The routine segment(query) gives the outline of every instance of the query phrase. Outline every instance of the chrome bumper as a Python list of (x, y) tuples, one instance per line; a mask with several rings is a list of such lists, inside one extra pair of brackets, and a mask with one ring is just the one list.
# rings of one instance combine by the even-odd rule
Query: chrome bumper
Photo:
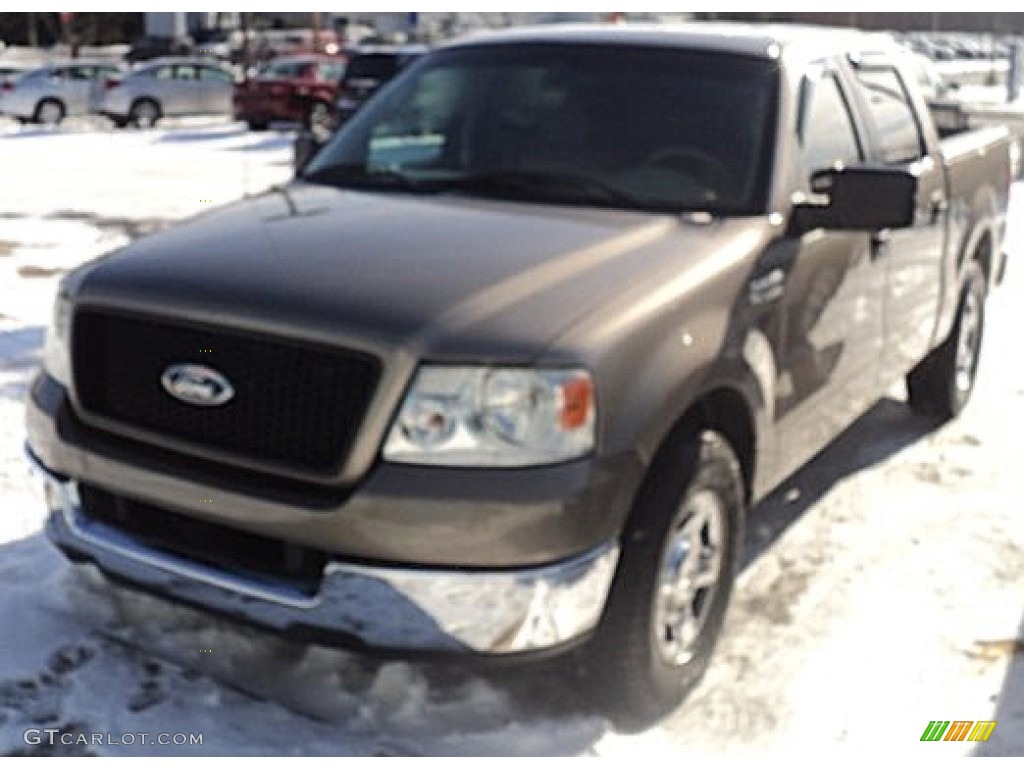
[(474, 652), (481, 654), (507, 654), (547, 649), (565, 644), (593, 630), (601, 616), (618, 558), (618, 546), (610, 542), (571, 560), (549, 566), (510, 571), (459, 571), (390, 567), (368, 567), (331, 560), (325, 568), (320, 590), (312, 597), (285, 584), (232, 573), (146, 546), (125, 532), (91, 518), (83, 511), (75, 481), (54, 476), (27, 450), (51, 512), (46, 533), (57, 546), (98, 566), (102, 571), (148, 589), (286, 633), (293, 632), (320, 637), (336, 635), (343, 641), (354, 638), (361, 645), (396, 651)]

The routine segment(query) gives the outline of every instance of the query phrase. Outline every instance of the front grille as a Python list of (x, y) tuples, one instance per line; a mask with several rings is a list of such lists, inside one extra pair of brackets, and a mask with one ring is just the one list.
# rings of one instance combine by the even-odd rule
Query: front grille
[(304, 594), (312, 595), (318, 592), (328, 556), (321, 551), (208, 522), (113, 494), (93, 486), (79, 485), (83, 511), (88, 519), (106, 524), (127, 534), (136, 541), (152, 549), (182, 557), (235, 575), (283, 584)]
[[(142, 430), (156, 437), (168, 437), (237, 461), (289, 468), (326, 475), (340, 468), (357, 433), (380, 377), (380, 362), (372, 356), (235, 331), (93, 310), (78, 310), (73, 325), (73, 370), (78, 399), (85, 412), (124, 426)], [(218, 370), (233, 384), (235, 395), (227, 404), (214, 407), (199, 407), (176, 400), (164, 390), (160, 379), (169, 366), (184, 363), (197, 364)]]

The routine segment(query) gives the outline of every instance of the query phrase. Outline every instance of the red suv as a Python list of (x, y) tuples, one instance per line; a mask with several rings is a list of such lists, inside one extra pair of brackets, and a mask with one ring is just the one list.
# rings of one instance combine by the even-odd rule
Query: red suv
[(256, 77), (237, 86), (234, 95), (234, 112), (237, 119), (246, 121), (252, 130), (265, 130), (272, 121), (308, 122), (312, 125), (330, 121), (341, 78), (344, 73), (346, 62), (344, 57), (308, 55), (275, 59), (260, 70)]

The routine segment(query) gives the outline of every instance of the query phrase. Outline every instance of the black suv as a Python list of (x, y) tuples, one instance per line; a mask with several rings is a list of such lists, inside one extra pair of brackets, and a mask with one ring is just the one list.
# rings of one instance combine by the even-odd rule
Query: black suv
[(373, 93), (389, 81), (407, 65), (427, 52), (427, 47), (419, 45), (378, 47), (362, 50), (350, 59), (340, 85), (339, 95), (336, 104), (337, 124), (341, 125), (354, 114)]

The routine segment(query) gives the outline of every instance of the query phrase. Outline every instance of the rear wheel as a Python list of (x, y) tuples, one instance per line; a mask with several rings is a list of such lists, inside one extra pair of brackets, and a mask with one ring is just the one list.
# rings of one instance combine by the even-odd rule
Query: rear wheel
[(33, 118), (34, 122), (46, 125), (59, 125), (63, 120), (66, 114), (65, 106), (58, 100), (54, 99), (43, 99), (37, 104)]
[(584, 669), (604, 711), (622, 731), (634, 731), (647, 727), (679, 705), (704, 674), (723, 623), (736, 569), (745, 516), (745, 492), (739, 464), (726, 439), (714, 432), (680, 428), (659, 453), (642, 488), (622, 542), (622, 554), (604, 617), (589, 647), (584, 650)]
[(966, 279), (962, 290), (955, 322), (947, 339), (927, 356), (907, 377), (908, 401), (912, 409), (920, 413), (946, 420), (957, 417), (968, 402), (973, 391), (980, 355), (984, 326), (985, 276), (976, 262), (968, 267)]
[(152, 128), (162, 116), (160, 106), (152, 99), (144, 98), (136, 101), (131, 105), (128, 118), (130, 123), (139, 128)]

